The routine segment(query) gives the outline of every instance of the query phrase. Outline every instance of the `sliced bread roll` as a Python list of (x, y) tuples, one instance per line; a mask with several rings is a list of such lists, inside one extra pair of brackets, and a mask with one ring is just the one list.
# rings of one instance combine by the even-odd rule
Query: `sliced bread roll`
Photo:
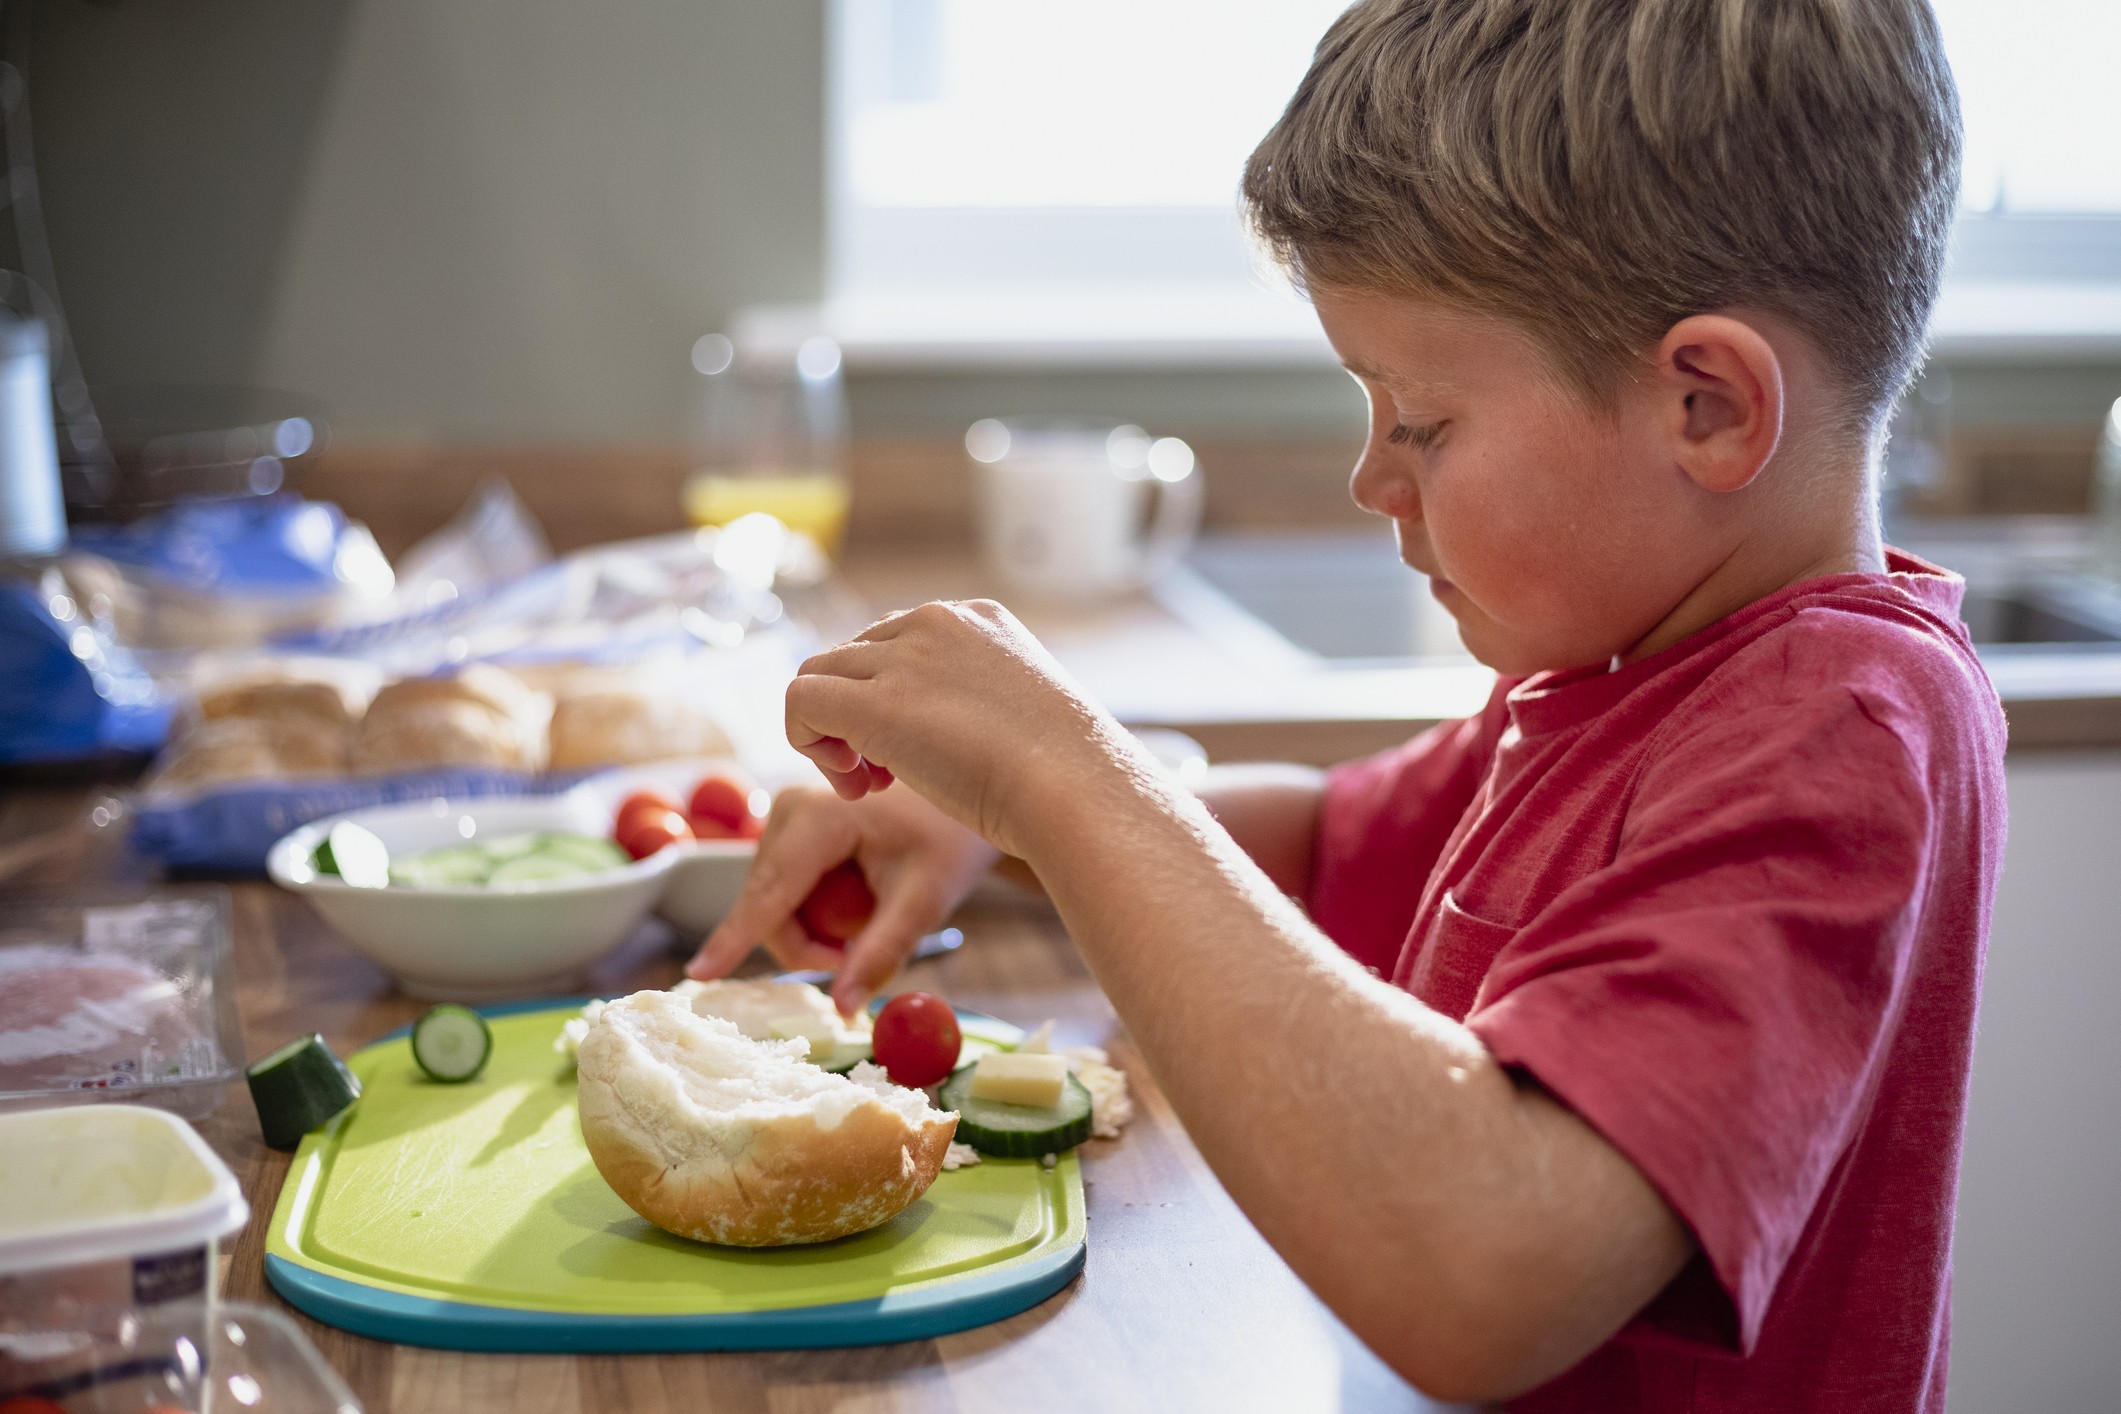
[[(867, 1012), (860, 1012), (850, 1021), (841, 1019), (828, 994), (814, 984), (769, 978), (685, 981), (670, 990), (686, 998), (697, 1015), (727, 1019), (752, 1040), (786, 1039), (790, 1034), (808, 1033), (815, 1025), (865, 1036), (873, 1027)], [(783, 1027), (780, 1036), (774, 1035), (776, 1023)]]
[(696, 1015), (686, 998), (663, 992), (641, 992), (604, 1006), (578, 1052), (578, 1111), (586, 1146), (602, 1177), (635, 1212), (664, 1230), (695, 1240), (738, 1246), (771, 1246), (825, 1241), (874, 1228), (902, 1211), (933, 1183), (956, 1127), (956, 1114), (934, 1110), (922, 1093), (892, 1085), (877, 1068), (863, 1064), (844, 1077), (807, 1064), (805, 1041), (753, 1042), (728, 1020)]

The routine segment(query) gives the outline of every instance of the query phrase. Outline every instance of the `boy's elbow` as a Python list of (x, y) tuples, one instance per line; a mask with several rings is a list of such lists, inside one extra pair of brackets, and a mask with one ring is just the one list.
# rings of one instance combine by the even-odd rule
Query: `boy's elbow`
[(1599, 1263), (1574, 1262), (1565, 1242), (1550, 1242), (1544, 1261), (1514, 1242), (1495, 1249), (1457, 1251), (1424, 1286), (1424, 1301), (1382, 1307), (1363, 1335), (1376, 1353), (1425, 1395), (1444, 1402), (1482, 1404), (1511, 1400), (1562, 1375), (1618, 1330), (1681, 1268), (1692, 1244), (1682, 1237), (1667, 1250), (1634, 1254), (1634, 1260)]
[(1517, 1397), (1559, 1374), (1572, 1360), (1555, 1367), (1552, 1357), (1540, 1359), (1540, 1350), (1552, 1342), (1549, 1334), (1517, 1314), (1462, 1310), (1422, 1324), (1421, 1330), (1402, 1328), (1384, 1338), (1370, 1340), (1373, 1350), (1403, 1378), (1429, 1398), (1446, 1403), (1489, 1404)]

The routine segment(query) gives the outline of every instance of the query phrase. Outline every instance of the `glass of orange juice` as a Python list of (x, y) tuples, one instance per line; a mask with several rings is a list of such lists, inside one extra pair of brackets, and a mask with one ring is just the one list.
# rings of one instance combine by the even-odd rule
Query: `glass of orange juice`
[(694, 344), (693, 363), (701, 378), (691, 428), (693, 471), (684, 489), (684, 509), (695, 526), (723, 526), (746, 514), (767, 513), (815, 542), (828, 555), (838, 553), (850, 502), (846, 465), (846, 410), (839, 347), (828, 337), (816, 334), (792, 348), (740, 348), (724, 335), (709, 334)]

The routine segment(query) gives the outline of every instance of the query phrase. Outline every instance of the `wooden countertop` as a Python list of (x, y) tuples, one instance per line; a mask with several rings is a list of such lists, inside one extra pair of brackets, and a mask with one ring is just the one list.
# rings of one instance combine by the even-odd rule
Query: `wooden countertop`
[[(1084, 1155), (1090, 1245), (1085, 1272), (1055, 1297), (1005, 1322), (943, 1338), (881, 1346), (783, 1352), (614, 1356), (468, 1354), (388, 1345), (297, 1318), (372, 1414), (462, 1414), (467, 1411), (555, 1414), (854, 1411), (1005, 1410), (1009, 1412), (1270, 1409), (1432, 1410), (1314, 1299), (1235, 1208), (1188, 1140), (1050, 911), (1041, 904), (991, 901), (963, 911), (967, 943), (957, 954), (915, 965), (904, 981), (1022, 1023), (1057, 1018), (1062, 1041), (1105, 1045), (1129, 1072), (1140, 1114), (1119, 1141), (1092, 1141)], [(252, 1058), (297, 1035), (318, 1030), (343, 1054), (416, 1017), (425, 1006), (401, 995), (301, 900), (260, 882), (230, 884), (239, 1009)], [(254, 1217), (225, 1257), (225, 1290), (232, 1298), (278, 1304), (263, 1278), (262, 1237), (290, 1159), (263, 1147), (247, 1095), (235, 1092), (203, 1129), (240, 1177)], [(39, 889), (143, 883), (143, 867), (107, 832), (71, 832), (34, 873)], [(589, 987), (605, 993), (669, 985), (680, 969), (667, 929), (647, 924), (594, 971)], [(80, 787), (0, 791), (0, 847), (71, 826), (91, 793)]]

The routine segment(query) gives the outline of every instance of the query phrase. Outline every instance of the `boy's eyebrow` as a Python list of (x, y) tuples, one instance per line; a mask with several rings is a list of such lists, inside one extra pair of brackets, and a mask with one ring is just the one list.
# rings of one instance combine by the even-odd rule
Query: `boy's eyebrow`
[(1342, 367), (1355, 377), (1374, 382), (1394, 391), (1433, 395), (1457, 391), (1454, 385), (1431, 381), (1375, 369), (1361, 363), (1341, 360)]

